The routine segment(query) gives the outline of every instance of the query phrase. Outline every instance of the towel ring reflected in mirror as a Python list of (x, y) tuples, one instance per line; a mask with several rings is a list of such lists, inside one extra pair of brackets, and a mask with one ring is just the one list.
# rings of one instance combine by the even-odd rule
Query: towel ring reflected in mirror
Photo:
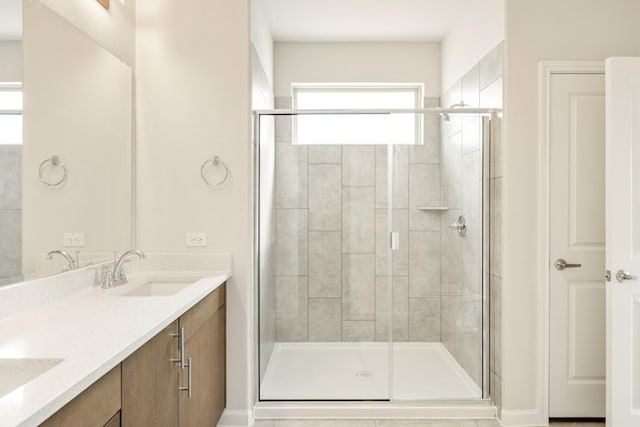
[[(63, 162), (60, 160), (58, 155), (52, 155), (52, 156), (42, 161), (39, 166), (38, 170), (39, 180), (44, 184), (51, 187), (55, 187), (60, 185), (66, 180), (67, 176), (67, 169)], [(62, 176), (58, 180), (54, 181), (50, 181), (46, 179), (43, 175), (47, 168), (60, 169), (62, 170)]]
[[(219, 186), (226, 182), (229, 176), (229, 169), (225, 163), (216, 154), (212, 158), (208, 159), (202, 164), (201, 169), (201, 177), (205, 184), (210, 187), (214, 187)], [(212, 167), (217, 167), (222, 166), (224, 169), (224, 176), (217, 182), (212, 182), (208, 179), (206, 174), (206, 170), (209, 165)]]

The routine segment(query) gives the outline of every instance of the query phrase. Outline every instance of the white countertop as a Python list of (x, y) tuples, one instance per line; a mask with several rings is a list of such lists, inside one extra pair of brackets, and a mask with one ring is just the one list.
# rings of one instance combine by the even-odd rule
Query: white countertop
[[(4, 427), (17, 426), (36, 426), (58, 410), (176, 319), (232, 276), (228, 271), (211, 272), (143, 272), (130, 275), (128, 284), (105, 290), (95, 286), (90, 286), (63, 298), (58, 299), (4, 319), (0, 321), (0, 358), (63, 359), (59, 364), (23, 386), (0, 398), (0, 425)], [(150, 277), (176, 277), (193, 279), (195, 283), (174, 295), (158, 297), (120, 297), (139, 282)]]

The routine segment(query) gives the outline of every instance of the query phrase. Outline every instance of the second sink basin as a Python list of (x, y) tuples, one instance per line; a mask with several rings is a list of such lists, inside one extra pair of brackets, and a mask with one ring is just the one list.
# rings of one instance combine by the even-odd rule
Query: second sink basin
[(34, 379), (60, 363), (64, 359), (44, 359), (12, 358), (10, 359), (0, 359), (0, 398)]
[(150, 279), (139, 285), (134, 285), (135, 288), (120, 295), (122, 296), (135, 297), (145, 297), (170, 296), (179, 292), (194, 283), (194, 280), (176, 279), (169, 279), (165, 278), (163, 279)]

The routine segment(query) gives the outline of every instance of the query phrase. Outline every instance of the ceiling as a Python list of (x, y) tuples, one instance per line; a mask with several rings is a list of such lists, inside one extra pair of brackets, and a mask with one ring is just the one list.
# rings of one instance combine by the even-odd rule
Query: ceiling
[(0, 0), (0, 41), (14, 41), (22, 39), (22, 0)]
[(396, 42), (419, 41), (442, 41), (456, 19), (471, 0), (258, 0), (275, 41), (328, 42), (362, 42), (385, 41)]

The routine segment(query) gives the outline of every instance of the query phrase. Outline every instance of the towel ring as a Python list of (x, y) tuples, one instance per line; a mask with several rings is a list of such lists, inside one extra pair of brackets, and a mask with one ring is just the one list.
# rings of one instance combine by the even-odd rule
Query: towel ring
[[(54, 155), (41, 162), (38, 169), (38, 173), (40, 181), (44, 184), (48, 186), (53, 187), (57, 186), (64, 182), (67, 176), (67, 169), (63, 162), (61, 162), (58, 155)], [(52, 182), (47, 181), (43, 176), (43, 173), (46, 168), (47, 164), (51, 164), (51, 167), (56, 168), (58, 167), (62, 169), (63, 173), (61, 178), (58, 181)]]
[[(229, 173), (229, 169), (225, 163), (215, 154), (212, 158), (208, 159), (202, 164), (201, 169), (201, 177), (207, 186), (213, 187), (218, 186), (224, 183), (228, 179)], [(205, 170), (210, 163), (213, 167), (220, 165), (224, 166), (225, 173), (223, 178), (219, 182), (213, 183), (208, 180), (205, 173)]]

